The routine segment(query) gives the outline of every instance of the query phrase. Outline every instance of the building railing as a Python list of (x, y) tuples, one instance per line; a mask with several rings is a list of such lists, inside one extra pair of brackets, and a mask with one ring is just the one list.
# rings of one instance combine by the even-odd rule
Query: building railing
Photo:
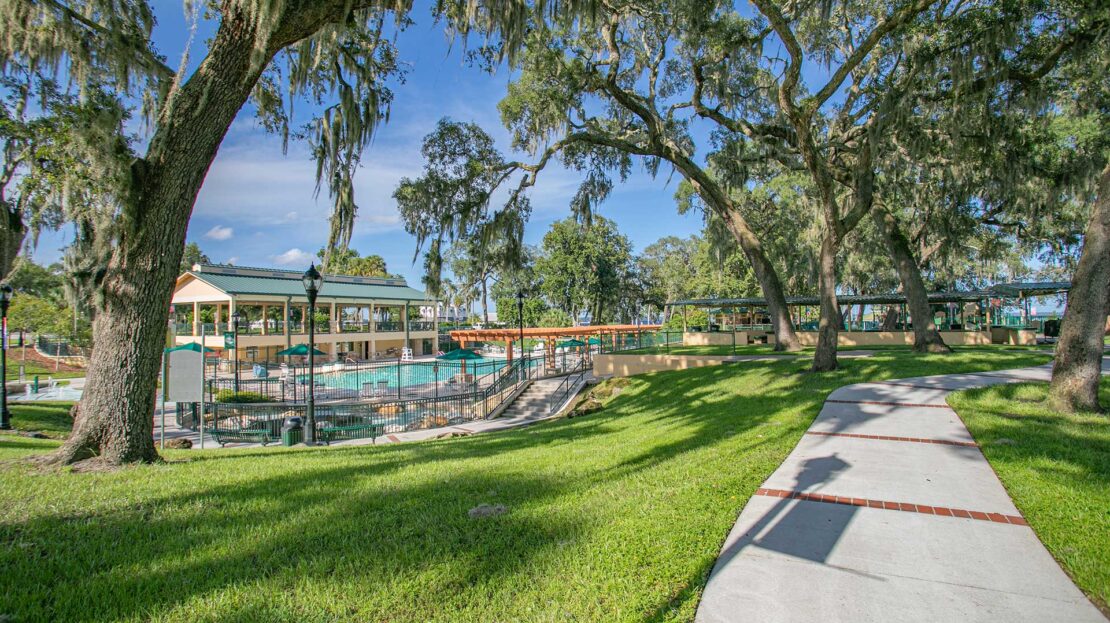
[(344, 320), (339, 323), (340, 332), (368, 333), (372, 331), (373, 325), (371, 322), (363, 320)]
[(404, 330), (404, 326), (402, 321), (396, 321), (388, 320), (386, 321), (378, 321), (376, 324), (376, 331), (380, 333), (383, 332), (399, 332)]
[(412, 320), (409, 324), (411, 332), (427, 331), (431, 331), (435, 329), (435, 325), (434, 321), (416, 320)]

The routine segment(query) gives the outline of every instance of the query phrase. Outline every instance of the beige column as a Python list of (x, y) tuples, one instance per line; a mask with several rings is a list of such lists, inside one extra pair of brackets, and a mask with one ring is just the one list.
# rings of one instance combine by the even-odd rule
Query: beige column
[(268, 324), (268, 310), (269, 306), (266, 304), (262, 304), (262, 335), (269, 335)]
[(195, 337), (199, 335), (201, 322), (200, 315), (200, 307), (199, 302), (193, 302), (193, 312), (192, 335)]
[[(436, 311), (433, 315), (433, 327), (434, 331), (433, 344), (433, 354), (439, 352), (439, 340), (438, 325), (439, 307), (437, 302), (435, 309)], [(523, 351), (523, 344), (521, 347)]]
[[(227, 319), (228, 326), (227, 329), (228, 331), (232, 330), (231, 324), (231, 319), (236, 310), (235, 300), (231, 299), (228, 304)], [(233, 356), (229, 353), (229, 359), (239, 359), (239, 354), (238, 349), (233, 349)], [(218, 330), (216, 334), (221, 334)]]
[(288, 338), (290, 333), (289, 328), (290, 303), (287, 299), (283, 304), (283, 314), (282, 318), (283, 334)]
[(371, 301), (369, 308), (369, 329), (371, 336), (369, 342), (369, 349), (368, 358), (372, 359), (375, 357), (376, 349), (376, 322), (374, 317), (375, 309), (374, 303)]
[(307, 333), (308, 323), (308, 305), (302, 305), (301, 308), (302, 327), (301, 331), (302, 335)]
[(338, 320), (337, 316), (336, 303), (333, 301), (330, 305), (330, 324), (332, 333), (338, 333), (339, 331)]

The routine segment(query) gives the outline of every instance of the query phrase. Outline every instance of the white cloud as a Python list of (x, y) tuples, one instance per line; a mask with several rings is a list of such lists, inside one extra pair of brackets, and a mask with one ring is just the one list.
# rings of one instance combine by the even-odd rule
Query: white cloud
[(271, 260), (275, 263), (281, 265), (307, 264), (315, 260), (315, 256), (298, 248), (292, 248), (285, 252), (275, 256), (271, 256)]
[(216, 225), (203, 235), (206, 237), (213, 240), (222, 241), (226, 241), (233, 237), (233, 228), (229, 227)]
[(239, 256), (232, 256), (227, 259), (225, 263), (229, 265), (233, 265), (237, 264), (239, 260)]

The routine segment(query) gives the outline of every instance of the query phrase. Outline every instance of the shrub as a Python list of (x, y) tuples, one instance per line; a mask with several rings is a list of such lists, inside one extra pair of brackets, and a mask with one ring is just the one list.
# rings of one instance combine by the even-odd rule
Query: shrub
[(275, 400), (268, 396), (257, 392), (244, 391), (236, 392), (232, 389), (221, 389), (216, 394), (215, 401), (221, 403), (249, 403), (272, 402)]
[[(708, 329), (708, 313), (702, 309), (688, 309), (686, 316), (686, 323), (688, 327), (700, 327), (704, 330)], [(683, 316), (680, 310), (676, 310), (663, 326), (662, 328), (667, 331), (683, 331)]]

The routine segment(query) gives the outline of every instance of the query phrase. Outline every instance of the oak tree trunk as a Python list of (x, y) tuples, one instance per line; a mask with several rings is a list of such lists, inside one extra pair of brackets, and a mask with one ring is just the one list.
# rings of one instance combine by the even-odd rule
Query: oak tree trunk
[(22, 219), (22, 212), (12, 206), (0, 193), (0, 206), (4, 210), (0, 218), (0, 281), (6, 280), (13, 269), (26, 235), (26, 228)]
[(801, 344), (796, 334), (786, 301), (782, 283), (774, 267), (765, 254), (762, 245), (738, 213), (730, 211), (726, 214), (725, 223), (736, 239), (752, 267), (767, 304), (768, 314), (776, 340), (774, 351), (801, 351)]
[(914, 257), (908, 240), (901, 230), (894, 216), (876, 202), (870, 212), (873, 220), (895, 265), (913, 322), (914, 341), (913, 351), (924, 353), (952, 353), (951, 349), (945, 344), (934, 322), (933, 315), (919, 267)]
[(212, 44), (209, 55), (177, 95), (172, 111), (162, 120), (151, 141), (146, 158), (133, 165), (134, 195), (126, 209), (128, 221), (112, 254), (100, 284), (103, 300), (93, 323), (94, 348), (88, 370), (88, 380), (71, 435), (61, 448), (45, 458), (46, 462), (67, 464), (95, 457), (106, 465), (158, 460), (153, 440), (153, 410), (161, 353), (165, 339), (169, 305), (184, 246), (186, 230), (197, 193), (227, 129), (246, 100), (264, 65), (251, 66), (252, 34), (244, 22), (225, 16)]
[(1054, 408), (1065, 412), (1084, 411), (1102, 411), (1098, 396), (1102, 360), (1104, 352), (1103, 338), (1107, 316), (1110, 311), (1110, 164), (1102, 172), (1097, 195), (1085, 233), (1083, 250), (1074, 275), (1057, 345), (1049, 393), (1049, 399)]
[(815, 352), (812, 370), (816, 372), (831, 371), (837, 369), (838, 329), (840, 317), (836, 291), (837, 282), (835, 261), (839, 244), (834, 233), (828, 231), (822, 239), (819, 258), (819, 280), (820, 314), (817, 347)]

